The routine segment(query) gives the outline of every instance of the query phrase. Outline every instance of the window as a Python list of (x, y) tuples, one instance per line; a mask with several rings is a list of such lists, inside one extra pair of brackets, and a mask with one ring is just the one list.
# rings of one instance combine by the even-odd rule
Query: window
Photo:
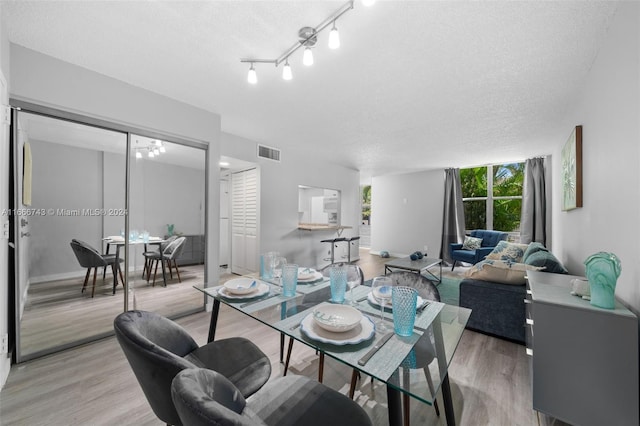
[(515, 233), (519, 232), (522, 197), (522, 190), (524, 175), (524, 163), (509, 163), (505, 164), (493, 165), (464, 169), (460, 169), (460, 173), (465, 217), (465, 226), (466, 230), (481, 229), (491, 229)]
[(363, 224), (367, 225), (370, 224), (371, 206), (371, 185), (366, 185), (361, 187), (361, 193), (362, 197), (361, 201), (362, 215), (361, 219)]

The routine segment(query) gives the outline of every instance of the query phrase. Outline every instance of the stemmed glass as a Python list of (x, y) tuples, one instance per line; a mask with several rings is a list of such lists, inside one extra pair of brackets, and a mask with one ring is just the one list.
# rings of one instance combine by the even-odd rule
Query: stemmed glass
[(277, 279), (281, 278), (282, 274), (282, 270), (283, 266), (287, 264), (287, 262), (286, 258), (282, 257), (274, 257), (272, 263), (273, 279)]
[(347, 265), (347, 284), (350, 290), (350, 300), (349, 305), (354, 306), (359, 304), (354, 300), (353, 289), (361, 283), (362, 279), (361, 270), (358, 266), (354, 265)]
[(384, 308), (389, 300), (391, 302), (393, 282), (390, 277), (382, 276), (373, 278), (372, 287), (373, 295), (381, 307), (380, 320), (376, 323), (376, 327), (379, 331), (384, 332), (390, 330), (384, 322)]

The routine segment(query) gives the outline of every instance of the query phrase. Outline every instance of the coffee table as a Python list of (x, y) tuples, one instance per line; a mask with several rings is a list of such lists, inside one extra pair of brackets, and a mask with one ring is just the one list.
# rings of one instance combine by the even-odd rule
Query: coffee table
[[(395, 269), (410, 271), (419, 274), (425, 273), (429, 279), (431, 279), (436, 282), (436, 284), (440, 283), (442, 279), (442, 259), (423, 257), (422, 259), (412, 260), (408, 257), (389, 260), (385, 264), (385, 275)], [(428, 269), (435, 267), (439, 265), (439, 275), (436, 275)]]

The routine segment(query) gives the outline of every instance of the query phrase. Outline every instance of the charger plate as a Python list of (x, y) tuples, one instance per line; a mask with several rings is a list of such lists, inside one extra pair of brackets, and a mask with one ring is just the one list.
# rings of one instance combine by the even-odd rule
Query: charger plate
[(226, 288), (222, 285), (218, 290), (218, 294), (223, 297), (227, 299), (234, 300), (238, 300), (249, 299), (262, 296), (270, 292), (270, 286), (262, 282), (258, 282), (257, 290), (250, 293), (242, 294), (235, 294), (228, 292)]
[(352, 345), (360, 343), (370, 339), (375, 335), (375, 327), (373, 321), (366, 315), (363, 314), (359, 325), (349, 331), (343, 332), (331, 332), (320, 327), (313, 318), (313, 314), (308, 314), (301, 322), (301, 332), (311, 339), (324, 343), (336, 345)]
[[(367, 297), (367, 301), (368, 299), (369, 303), (379, 308), (381, 306), (379, 302), (375, 297), (371, 291)], [(424, 303), (424, 299), (418, 295), (417, 297), (417, 301), (416, 306), (419, 307)], [(391, 301), (385, 305), (385, 309), (390, 310), (392, 310), (392, 305)]]

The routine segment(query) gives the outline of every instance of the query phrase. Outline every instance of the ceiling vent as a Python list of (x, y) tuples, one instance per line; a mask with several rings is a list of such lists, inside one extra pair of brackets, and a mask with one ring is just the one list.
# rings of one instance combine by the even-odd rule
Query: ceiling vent
[(262, 145), (259, 144), (257, 148), (257, 154), (259, 158), (263, 158), (268, 159), (274, 161), (280, 162), (280, 156), (281, 152), (278, 149)]

